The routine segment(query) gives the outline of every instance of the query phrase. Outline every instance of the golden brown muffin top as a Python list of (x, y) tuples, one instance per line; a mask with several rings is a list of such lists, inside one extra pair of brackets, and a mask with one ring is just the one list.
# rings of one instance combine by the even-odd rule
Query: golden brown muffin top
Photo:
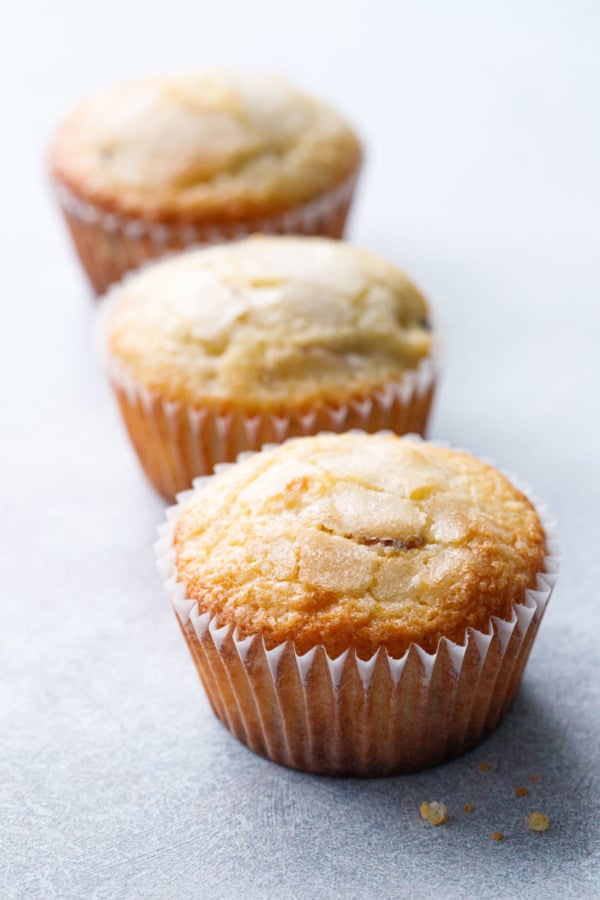
[(108, 326), (109, 352), (143, 385), (169, 399), (200, 405), (229, 405), (250, 410), (298, 408), (317, 400), (335, 402), (366, 393), (418, 366), (431, 349), (425, 299), (397, 268), (369, 253), (330, 239), (291, 237), (258, 237), (185, 254), (157, 264), (124, 283)]
[(362, 152), (358, 138), (335, 111), (318, 101), (303, 94), (278, 76), (213, 72), (148, 78), (105, 90), (83, 101), (57, 131), (50, 157), (52, 174), (81, 197), (113, 211), (165, 220), (171, 217), (200, 221), (233, 221), (279, 212), (313, 199), (346, 180), (357, 170)]
[(301, 654), (322, 643), (332, 657), (354, 647), (361, 658), (368, 658), (382, 645), (395, 657), (401, 656), (413, 642), (431, 653), (442, 636), (461, 643), (469, 626), (487, 631), (490, 615), (508, 619), (515, 604), (523, 601), (526, 589), (534, 587), (545, 556), (545, 534), (533, 505), (506, 478), (491, 467), (465, 453), (389, 435), (354, 433), (300, 438), (244, 459), (208, 479), (183, 506), (175, 528), (176, 570), (189, 598), (197, 601), (200, 612), (211, 612), (220, 624), (231, 623), (242, 637), (262, 634), (268, 649), (289, 639)]

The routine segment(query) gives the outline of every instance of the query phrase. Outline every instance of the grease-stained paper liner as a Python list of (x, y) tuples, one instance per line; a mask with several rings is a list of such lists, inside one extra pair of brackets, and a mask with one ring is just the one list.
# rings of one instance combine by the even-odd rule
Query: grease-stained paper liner
[(81, 262), (96, 293), (101, 294), (128, 271), (139, 268), (146, 261), (194, 246), (204, 246), (237, 240), (255, 233), (320, 235), (335, 238), (342, 238), (358, 175), (358, 169), (348, 180), (322, 195), (279, 214), (224, 224), (155, 222), (111, 212), (78, 197), (63, 183), (55, 182), (57, 198)]
[[(405, 773), (440, 763), (465, 752), (494, 730), (512, 703), (539, 625), (559, 572), (559, 546), (555, 524), (543, 506), (536, 506), (547, 537), (547, 553), (534, 590), (527, 590), (524, 602), (515, 605), (510, 621), (492, 617), (486, 632), (468, 628), (463, 645), (442, 638), (435, 653), (428, 653), (413, 643), (400, 659), (391, 658), (383, 647), (365, 662), (350, 648), (333, 660), (321, 644), (300, 656), (290, 641), (267, 650), (260, 634), (241, 639), (229, 624), (220, 627), (215, 617), (199, 611), (196, 601), (187, 599), (184, 585), (177, 581), (172, 532), (182, 504), (193, 492), (187, 490), (178, 499), (180, 504), (169, 509), (156, 546), (158, 568), (214, 713), (239, 740), (257, 753), (284, 765), (320, 774), (368, 776)], [(194, 487), (201, 488), (201, 478)]]
[(167, 400), (143, 386), (109, 350), (107, 336), (110, 319), (118, 299), (121, 285), (114, 285), (99, 310), (97, 336), (98, 352), (118, 401), (123, 420), (145, 473), (156, 489), (170, 501), (177, 493), (190, 487), (194, 478), (212, 473), (218, 463), (235, 461), (241, 452), (259, 450), (267, 442), (281, 443), (289, 438), (327, 431), (339, 433), (357, 428), (369, 432), (389, 430), (399, 434), (413, 433), (424, 436), (434, 395), (438, 364), (438, 351), (422, 360), (417, 369), (406, 371), (400, 381), (390, 382), (376, 388), (368, 395), (361, 395), (341, 403), (316, 402), (311, 406), (274, 412), (260, 411), (250, 414), (242, 409), (195, 405)]
[(410, 432), (424, 434), (432, 401), (435, 383), (435, 369), (430, 359), (426, 359), (415, 372), (408, 371), (401, 382), (390, 382), (366, 396), (360, 396), (335, 406), (321, 401), (311, 407), (276, 413), (265, 411), (250, 415), (242, 410), (194, 407), (181, 402), (167, 401), (138, 383), (117, 365), (109, 365), (109, 376), (129, 435), (146, 474), (157, 490), (168, 499), (173, 499), (178, 492), (189, 487), (195, 477), (211, 473), (217, 463), (234, 461), (241, 452), (259, 450), (266, 442), (280, 443), (291, 437), (315, 434), (322, 431), (341, 432), (356, 428), (371, 432), (387, 429), (402, 434)]

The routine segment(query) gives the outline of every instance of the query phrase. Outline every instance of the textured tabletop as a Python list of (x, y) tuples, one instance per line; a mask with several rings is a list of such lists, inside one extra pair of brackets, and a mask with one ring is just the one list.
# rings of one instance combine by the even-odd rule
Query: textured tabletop
[[(600, 117), (599, 6), (591, 2), (419, 3), (255, 2), (86, 3), (12, 4), (0, 30), (0, 95), (2, 106), (1, 371), (2, 375), (0, 623), (0, 897), (21, 898), (314, 898), (593, 897), (600, 893), (599, 477), (600, 311)], [(358, 123), (370, 147), (369, 161), (352, 222), (352, 239), (393, 258), (410, 272), (434, 303), (445, 341), (445, 370), (430, 433), (489, 458), (533, 484), (559, 518), (564, 544), (563, 568), (514, 708), (497, 733), (476, 750), (444, 767), (405, 777), (362, 782), (312, 777), (272, 765), (247, 751), (213, 718), (155, 572), (152, 545), (165, 508), (138, 470), (91, 346), (94, 306), (52, 203), (43, 175), (43, 150), (53, 123), (79, 95), (118, 76), (204, 63), (278, 68), (340, 106)], [(450, 812), (446, 826), (431, 828), (419, 818), (422, 800), (444, 800)], [(529, 833), (524, 817), (533, 810), (547, 813), (552, 823), (546, 834)]]

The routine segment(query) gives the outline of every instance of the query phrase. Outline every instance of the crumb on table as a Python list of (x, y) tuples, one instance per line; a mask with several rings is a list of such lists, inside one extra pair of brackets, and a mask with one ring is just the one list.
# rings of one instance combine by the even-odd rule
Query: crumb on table
[(539, 776), (536, 774), (532, 774), (530, 777), (530, 779), (532, 783), (536, 783), (538, 780)]
[(447, 819), (447, 806), (442, 802), (432, 801), (421, 803), (419, 810), (422, 818), (431, 825), (437, 826), (445, 823)]
[(528, 795), (529, 791), (529, 789), (525, 787), (517, 787), (515, 791), (515, 795), (518, 797), (522, 797)]
[(473, 806), (472, 804), (466, 804), (464, 807), (464, 812), (466, 813), (470, 813), (472, 812), (474, 807)]
[(505, 838), (502, 832), (496, 832), (492, 833), (491, 838), (495, 841), (501, 841)]
[(550, 823), (548, 816), (542, 813), (534, 812), (529, 815), (527, 820), (529, 829), (535, 831), (544, 831), (548, 830)]
[(480, 762), (479, 765), (479, 769), (481, 772), (485, 772), (489, 771), (489, 764), (485, 762)]

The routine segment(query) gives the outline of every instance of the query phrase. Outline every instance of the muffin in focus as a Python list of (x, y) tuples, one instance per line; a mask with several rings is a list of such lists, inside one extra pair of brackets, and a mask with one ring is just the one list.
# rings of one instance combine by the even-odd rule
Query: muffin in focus
[(408, 771), (432, 765), (465, 751), (493, 730), (512, 702), (553, 581), (552, 544), (533, 504), (498, 471), (467, 454), (392, 435), (355, 433), (301, 438), (253, 455), (203, 481), (182, 500), (158, 547), (159, 560), (187, 642), (216, 714), (248, 747), (280, 763), (315, 772), (366, 775)]
[(224, 242), (257, 232), (314, 234), (341, 238), (362, 158), (361, 144), (351, 128), (335, 111), (274, 75), (211, 72), (148, 78), (108, 89), (83, 101), (57, 130), (50, 152), (50, 172), (78, 254), (97, 294), (145, 261), (188, 246)]
[(240, 452), (298, 435), (357, 429), (424, 433), (434, 389), (433, 345), (428, 308), (423, 296), (397, 268), (371, 254), (335, 240), (302, 237), (257, 237), (238, 242), (190, 252), (154, 265), (127, 280), (110, 299), (104, 340), (106, 364), (129, 434), (150, 480), (167, 498), (190, 486), (194, 477), (212, 472), (216, 463), (235, 460)]

